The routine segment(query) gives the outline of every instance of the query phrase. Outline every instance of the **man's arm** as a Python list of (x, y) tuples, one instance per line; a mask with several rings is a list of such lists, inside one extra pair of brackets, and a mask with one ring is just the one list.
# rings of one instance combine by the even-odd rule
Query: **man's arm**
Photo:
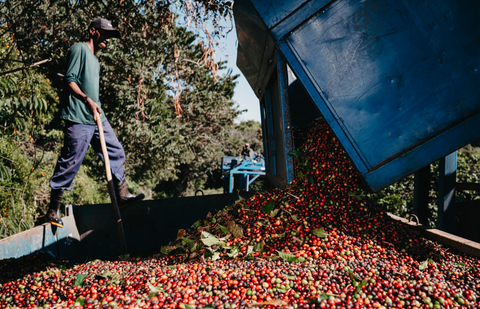
[[(83, 98), (86, 96), (80, 88), (74, 81), (68, 83), (69, 92), (78, 99), (83, 101)], [(94, 111), (96, 110), (99, 116), (101, 115), (101, 109), (97, 103), (95, 102), (90, 98), (88, 98), (86, 103), (92, 114), (95, 117), (95, 115)], [(95, 122), (97, 120), (94, 118)]]

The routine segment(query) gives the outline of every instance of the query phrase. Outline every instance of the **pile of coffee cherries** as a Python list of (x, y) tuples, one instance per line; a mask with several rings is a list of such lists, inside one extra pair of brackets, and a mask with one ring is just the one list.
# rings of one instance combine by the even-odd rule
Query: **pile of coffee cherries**
[(14, 260), (0, 261), (0, 308), (16, 307), (27, 308), (306, 308), (479, 308), (480, 292), (480, 259), (453, 251), (423, 238), (415, 231), (393, 220), (360, 189), (358, 174), (328, 127), (322, 123), (316, 123), (296, 139), (302, 146), (295, 152), (297, 180), (284, 190), (275, 189), (257, 194), (204, 219), (198, 221), (193, 231), (179, 231), (177, 239), (155, 256), (114, 261), (92, 261), (77, 266), (40, 254)]

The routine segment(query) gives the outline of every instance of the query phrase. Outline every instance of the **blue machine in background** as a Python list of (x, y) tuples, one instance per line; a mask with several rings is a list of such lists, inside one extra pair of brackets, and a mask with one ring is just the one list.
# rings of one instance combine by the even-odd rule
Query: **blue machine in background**
[(224, 193), (233, 193), (235, 186), (235, 179), (237, 179), (237, 188), (240, 190), (245, 189), (248, 193), (250, 184), (252, 184), (258, 177), (266, 174), (265, 170), (265, 166), (263, 160), (259, 162), (247, 160), (240, 157), (225, 156), (222, 160), (222, 169), (224, 181)]
[[(243, 73), (259, 99), (264, 133), (264, 145), (268, 178), (275, 186), (285, 186), (294, 178), (292, 158), (285, 154), (293, 148), (292, 127), (304, 125), (315, 117), (323, 117), (339, 140), (358, 170), (367, 189), (377, 191), (411, 174), (440, 159), (444, 162), (441, 179), (454, 179), (456, 151), (480, 137), (480, 2), (476, 0), (457, 1), (453, 0), (422, 1), (418, 0), (371, 0), (367, 1), (349, 0), (286, 0), (281, 2), (272, 0), (236, 0), (234, 14), (238, 40), (237, 65)], [(447, 219), (455, 184), (447, 181), (440, 192), (443, 201), (439, 202), (439, 217)]]

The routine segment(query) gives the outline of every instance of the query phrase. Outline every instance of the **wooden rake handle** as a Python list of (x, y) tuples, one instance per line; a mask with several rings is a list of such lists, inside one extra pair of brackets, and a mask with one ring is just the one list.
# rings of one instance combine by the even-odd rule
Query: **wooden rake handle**
[(105, 168), (108, 187), (112, 205), (113, 213), (114, 213), (117, 225), (117, 231), (121, 246), (122, 253), (125, 254), (128, 252), (127, 249), (122, 221), (121, 216), (116, 198), (115, 190), (113, 182), (112, 177), (109, 159), (105, 141), (103, 127), (100, 119), (100, 115), (95, 111), (94, 113), (94, 117), (98, 128), (101, 146), (104, 159)]

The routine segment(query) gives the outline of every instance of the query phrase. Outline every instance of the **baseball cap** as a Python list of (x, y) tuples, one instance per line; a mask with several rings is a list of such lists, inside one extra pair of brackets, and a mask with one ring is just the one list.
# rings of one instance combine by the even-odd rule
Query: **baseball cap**
[(114, 37), (118, 38), (120, 37), (120, 33), (118, 29), (113, 28), (111, 23), (107, 20), (102, 18), (97, 18), (92, 21), (89, 27), (89, 28), (93, 27), (97, 29), (100, 29), (111, 32), (111, 36)]

